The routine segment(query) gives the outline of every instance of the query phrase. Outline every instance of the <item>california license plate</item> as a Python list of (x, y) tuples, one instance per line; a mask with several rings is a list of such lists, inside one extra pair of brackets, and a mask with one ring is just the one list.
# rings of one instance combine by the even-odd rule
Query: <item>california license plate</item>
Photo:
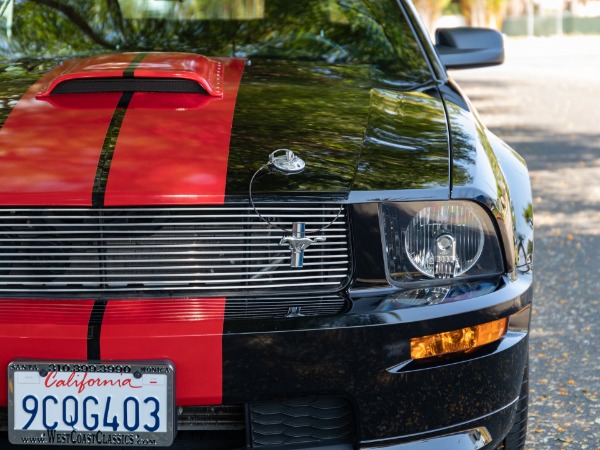
[(174, 402), (174, 366), (168, 362), (131, 362), (107, 363), (19, 361), (10, 362), (8, 369), (9, 393), (9, 439), (12, 444), (67, 445), (167, 446), (173, 443), (175, 425)]

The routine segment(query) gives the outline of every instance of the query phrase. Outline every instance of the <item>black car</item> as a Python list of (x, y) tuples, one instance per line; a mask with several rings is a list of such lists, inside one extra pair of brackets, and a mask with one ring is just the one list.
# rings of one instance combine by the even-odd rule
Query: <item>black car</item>
[(496, 31), (464, 28), (439, 30), (433, 46), (408, 0), (96, 0), (9, 0), (0, 2), (0, 374), (0, 448), (97, 446), (198, 448), (460, 450), (523, 449), (527, 422), (528, 339), (532, 299), (533, 216), (530, 185), (525, 161), (484, 126), (466, 97), (446, 73), (446, 69), (500, 64), (503, 59), (502, 38)]

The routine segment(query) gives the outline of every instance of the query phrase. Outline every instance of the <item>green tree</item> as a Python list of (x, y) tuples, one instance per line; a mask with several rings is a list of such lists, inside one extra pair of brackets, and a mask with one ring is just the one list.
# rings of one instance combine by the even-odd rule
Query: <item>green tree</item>
[(415, 5), (418, 11), (429, 30), (433, 30), (436, 21), (440, 16), (445, 8), (450, 4), (451, 0), (416, 0)]

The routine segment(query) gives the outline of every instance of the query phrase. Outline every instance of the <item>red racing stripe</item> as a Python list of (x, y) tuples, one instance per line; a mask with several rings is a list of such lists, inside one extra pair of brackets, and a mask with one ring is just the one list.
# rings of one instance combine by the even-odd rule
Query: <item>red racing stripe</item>
[(223, 63), (223, 97), (213, 97), (203, 94), (135, 93), (125, 115), (116, 146), (108, 179), (105, 200), (105, 206), (196, 204), (222, 204), (224, 200), (231, 132), (236, 98), (245, 64), (244, 59), (214, 58)]
[(225, 305), (225, 298), (210, 298), (208, 299), (164, 299), (112, 300), (108, 302), (104, 315), (101, 332), (100, 345), (102, 360), (170, 360), (175, 364), (177, 406), (221, 404), (222, 400), (222, 340)]
[(0, 352), (0, 383), (0, 405), (7, 405), (7, 372), (6, 368), (10, 362), (18, 358), (33, 359), (71, 360), (82, 361), (87, 360), (87, 344), (88, 324), (94, 303), (94, 300), (34, 300), (12, 299), (10, 300), (0, 300), (0, 341), (2, 345)]
[[(14, 107), (0, 132), (0, 204), (18, 206), (91, 206), (94, 181), (100, 156), (107, 131), (121, 93), (83, 94), (62, 96), (60, 105), (50, 101), (50, 97), (35, 98), (62, 77), (78, 76), (85, 72), (82, 61), (87, 61), (84, 66), (103, 70), (110, 75), (123, 70), (136, 54), (98, 56), (91, 60), (77, 60), (66, 63), (49, 72), (31, 87)], [(80, 74), (68, 74), (74, 71)]]

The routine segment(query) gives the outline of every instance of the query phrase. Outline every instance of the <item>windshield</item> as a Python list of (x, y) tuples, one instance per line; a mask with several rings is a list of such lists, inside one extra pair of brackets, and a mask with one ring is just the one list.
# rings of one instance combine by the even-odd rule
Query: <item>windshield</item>
[(60, 58), (118, 51), (184, 51), (216, 56), (260, 57), (276, 59), (313, 60), (336, 64), (372, 64), (402, 72), (404, 79), (422, 79), (427, 64), (396, 0), (313, 0), (301, 1), (279, 0), (101, 0), (91, 1), (69, 0), (0, 0), (0, 53), (4, 59), (41, 58)]

